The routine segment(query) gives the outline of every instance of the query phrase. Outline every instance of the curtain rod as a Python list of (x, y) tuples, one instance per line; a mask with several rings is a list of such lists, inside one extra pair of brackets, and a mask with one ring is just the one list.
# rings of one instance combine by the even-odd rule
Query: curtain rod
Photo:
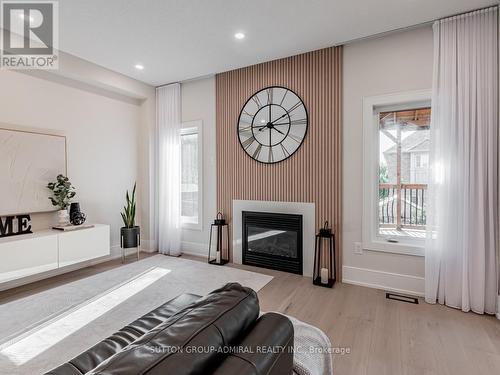
[(208, 74), (192, 78), (187, 79), (182, 81), (176, 81), (164, 84), (157, 86), (155, 86), (155, 88), (159, 88), (167, 86), (172, 84), (179, 83), (186, 83), (188, 82), (211, 77), (215, 75), (215, 73), (210, 73), (212, 74)]
[(345, 45), (361, 41), (378, 38), (394, 33), (412, 30), (432, 25), (435, 22), (444, 19), (458, 16), (473, 12), (496, 8), (499, 6), (495, 4), (488, 6), (468, 11), (453, 14), (438, 18), (433, 20), (427, 21), (412, 25), (398, 28), (378, 33), (365, 36), (344, 41), (335, 44), (334, 46), (338, 46)]
[(335, 47), (345, 45), (351, 44), (372, 39), (376, 39), (381, 38), (388, 35), (406, 31), (414, 30), (417, 29), (432, 25), (436, 20), (431, 20), (433, 21), (428, 21), (408, 26), (397, 28), (382, 32), (368, 35), (340, 42), (334, 44)]

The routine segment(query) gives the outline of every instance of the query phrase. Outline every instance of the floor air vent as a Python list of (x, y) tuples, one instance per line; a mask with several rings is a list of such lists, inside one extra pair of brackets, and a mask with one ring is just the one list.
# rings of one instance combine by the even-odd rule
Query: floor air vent
[(391, 293), (386, 293), (386, 298), (398, 301), (410, 303), (414, 304), (418, 304), (419, 303), (417, 298), (409, 296), (407, 296)]

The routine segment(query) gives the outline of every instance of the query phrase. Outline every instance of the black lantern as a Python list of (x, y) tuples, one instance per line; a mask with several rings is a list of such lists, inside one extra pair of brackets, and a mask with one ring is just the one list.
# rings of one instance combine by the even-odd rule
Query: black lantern
[(313, 279), (313, 284), (316, 285), (331, 288), (336, 280), (335, 259), (335, 237), (330, 228), (328, 228), (328, 221), (326, 221), (323, 228), (321, 228), (316, 236), (315, 249)]
[[(208, 260), (208, 264), (223, 265), (229, 262), (229, 227), (224, 218), (222, 213), (218, 212), (216, 218), (211, 226), (210, 234)], [(216, 241), (216, 249), (215, 254), (212, 254), (212, 239), (214, 227), (216, 231), (215, 235)]]

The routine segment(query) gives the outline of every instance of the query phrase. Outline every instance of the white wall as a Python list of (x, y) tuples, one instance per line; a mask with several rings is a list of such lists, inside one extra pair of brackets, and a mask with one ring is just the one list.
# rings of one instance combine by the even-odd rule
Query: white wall
[(418, 294), (423, 293), (424, 257), (419, 257), (385, 253), (364, 250), (362, 255), (354, 253), (354, 243), (362, 241), (362, 192), (363, 188), (362, 163), (363, 151), (362, 124), (362, 103), (363, 97), (421, 89), (431, 89), (432, 83), (433, 45), (431, 27), (426, 27), (344, 46), (343, 77), (344, 92), (343, 101), (343, 277), (344, 281), (368, 285), (377, 285), (386, 289), (397, 289)]
[(181, 84), (182, 106), (182, 122), (198, 120), (202, 120), (203, 132), (203, 230), (192, 230), (184, 229), (182, 232), (182, 248), (183, 252), (193, 254), (207, 256), (210, 225), (214, 220), (216, 213), (216, 139), (215, 116), (216, 103), (215, 100), (215, 76), (188, 81)]
[[(148, 134), (154, 118), (154, 107), (150, 107), (154, 99), (154, 88), (76, 58), (68, 56), (59, 73), (35, 72), (27, 74), (10, 71), (0, 71), (0, 122), (23, 128), (43, 131), (52, 130), (67, 137), (68, 174), (77, 191), (76, 201), (80, 202), (82, 210), (87, 214), (88, 222), (111, 224), (111, 249), (118, 252), (119, 240), (119, 230), (122, 225), (120, 214), (124, 201), (125, 190), (132, 188), (134, 181), (138, 181), (140, 208), (137, 219), (139, 224), (148, 226), (148, 155)], [(33, 230), (49, 228), (56, 220), (55, 213), (32, 215)], [(147, 236), (147, 227), (143, 234)]]

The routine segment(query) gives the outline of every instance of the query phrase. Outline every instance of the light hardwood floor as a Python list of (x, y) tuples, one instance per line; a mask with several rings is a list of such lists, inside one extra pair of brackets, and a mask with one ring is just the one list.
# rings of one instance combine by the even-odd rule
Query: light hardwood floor
[[(500, 374), (500, 321), (493, 317), (467, 313), (441, 306), (427, 304), (421, 300), (418, 305), (386, 299), (384, 291), (338, 283), (331, 289), (313, 286), (310, 279), (286, 273), (247, 266), (227, 265), (271, 275), (274, 279), (258, 293), (262, 310), (282, 312), (319, 327), (329, 336), (334, 347), (349, 349), (350, 354), (334, 355), (334, 375), (388, 374), (393, 375), (427, 374), (446, 375), (477, 374)], [(120, 261), (111, 261), (84, 269), (0, 293), (0, 304), (122, 265)], [(183, 257), (201, 262), (206, 259), (187, 256)]]
[[(467, 313), (439, 305), (430, 305), (419, 299), (419, 305), (385, 299), (385, 291), (338, 283), (331, 289), (313, 286), (310, 279), (295, 275), (272, 271), (267, 273), (275, 278), (258, 293), (262, 310), (282, 312), (319, 327), (328, 335), (334, 347), (350, 349), (350, 354), (334, 355), (334, 375), (388, 374), (393, 375), (433, 374), (440, 375), (483, 374), (500, 374), (500, 321), (493, 317)], [(248, 269), (256, 270), (251, 267), (242, 267)]]

